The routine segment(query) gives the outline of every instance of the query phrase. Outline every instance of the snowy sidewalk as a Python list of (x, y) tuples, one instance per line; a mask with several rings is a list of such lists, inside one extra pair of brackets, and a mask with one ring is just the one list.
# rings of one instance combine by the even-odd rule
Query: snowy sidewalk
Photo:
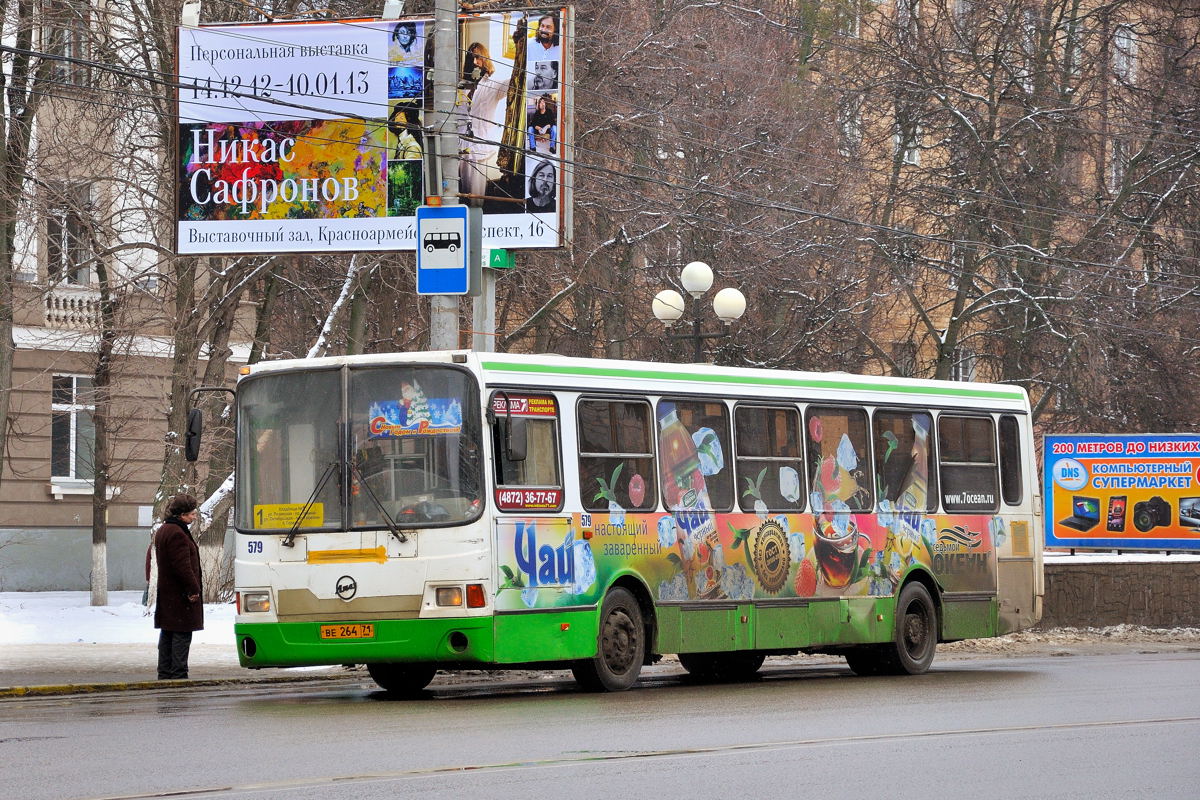
[[(0, 594), (0, 693), (13, 687), (86, 686), (154, 681), (156, 677), (158, 632), (141, 604), (141, 592), (110, 592), (108, 606), (92, 607), (87, 592), (4, 592)], [(338, 668), (298, 672), (294, 670), (244, 670), (238, 663), (233, 634), (234, 608), (232, 604), (206, 604), (204, 630), (195, 633), (189, 663), (191, 680), (256, 680), (299, 675), (314, 677)]]

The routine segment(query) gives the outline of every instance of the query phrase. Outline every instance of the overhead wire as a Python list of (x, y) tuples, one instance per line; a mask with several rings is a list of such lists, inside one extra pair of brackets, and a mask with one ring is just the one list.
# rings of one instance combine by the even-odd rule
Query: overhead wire
[[(798, 213), (811, 214), (819, 217), (823, 214), (806, 209), (786, 209)], [(920, 235), (916, 235), (906, 231), (891, 229), (891, 232), (907, 236), (911, 238), (920, 238)], [(852, 224), (861, 223), (861, 221), (841, 219), (839, 221)], [(1097, 264), (1093, 265), (1106, 268), (1112, 266), (1105, 264)], [(274, 44), (273, 40), (261, 40), (264, 41), (269, 41)], [(969, 246), (965, 243), (959, 242), (962, 244)], [(676, 187), (680, 189), (684, 187)], [(995, 245), (987, 245), (991, 247)], [(712, 191), (710, 187), (709, 191)], [(630, 166), (635, 166), (631, 164)]]
[[(775, 209), (852, 225), (858, 225), (872, 228), (879, 232), (898, 234), (910, 239), (923, 239), (938, 242), (944, 245), (955, 245), (963, 249), (986, 248), (991, 252), (1000, 252), (1003, 247), (986, 243), (974, 243), (900, 230), (886, 226), (832, 215), (821, 212), (766, 202), (744, 192), (733, 194), (726, 190), (724, 196), (737, 201), (752, 203)], [(1085, 263), (1078, 260), (1066, 260), (1042, 253), (1039, 257), (1051, 262), (1061, 261), (1070, 269), (1080, 270), (1075, 265)], [(674, 189), (695, 189), (694, 185), (672, 184), (660, 181)], [(1185, 292), (1191, 291), (1189, 287), (1172, 287), (1164, 284), (1162, 288)], [(1113, 269), (1114, 265), (1093, 262), (1089, 265), (1104, 269)], [(721, 192), (710, 186), (705, 191), (716, 196), (723, 196)], [(1132, 269), (1130, 273), (1140, 280), (1144, 273)], [(597, 155), (603, 155), (611, 160), (612, 154), (590, 151)], [(625, 173), (625, 177), (632, 177), (646, 180), (645, 176), (635, 176)], [(588, 165), (575, 162), (575, 166), (588, 167)], [(159, 81), (177, 86), (178, 82)], [(625, 162), (626, 166), (639, 166), (629, 162)], [(615, 176), (623, 173), (614, 171)]]

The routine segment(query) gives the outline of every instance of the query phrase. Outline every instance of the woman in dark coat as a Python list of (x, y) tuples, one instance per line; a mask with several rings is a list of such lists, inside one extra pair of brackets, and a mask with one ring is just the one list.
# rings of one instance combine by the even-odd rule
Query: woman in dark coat
[(203, 630), (202, 577), (198, 547), (187, 527), (196, 520), (198, 504), (192, 495), (182, 494), (173, 498), (168, 505), (166, 519), (156, 532), (153, 543), (158, 566), (157, 596), (155, 612), (155, 627), (160, 629), (158, 671), (158, 679), (188, 679), (188, 659), (193, 631)]

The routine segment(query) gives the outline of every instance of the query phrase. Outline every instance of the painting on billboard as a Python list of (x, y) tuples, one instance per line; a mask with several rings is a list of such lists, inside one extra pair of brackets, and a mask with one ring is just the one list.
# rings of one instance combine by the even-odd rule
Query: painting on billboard
[[(415, 246), (415, 209), (426, 197), (424, 158), (433, 102), (432, 23), (427, 18), (300, 23), (217, 25), (179, 29), (177, 251), (184, 254), (386, 250), (412, 250)], [(460, 16), (456, 100), (460, 202), (482, 208), (485, 249), (549, 248), (564, 245), (563, 221), (568, 200), (564, 155), (567, 142), (563, 88), (568, 84), (563, 8)]]

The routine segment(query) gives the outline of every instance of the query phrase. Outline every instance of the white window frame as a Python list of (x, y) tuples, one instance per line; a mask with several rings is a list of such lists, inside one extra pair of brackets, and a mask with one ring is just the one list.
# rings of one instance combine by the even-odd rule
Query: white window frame
[(45, 246), (47, 281), (50, 285), (60, 283), (79, 286), (91, 285), (92, 270), (90, 263), (93, 255), (91, 246), (88, 215), (91, 204), (92, 185), (88, 182), (60, 183), (52, 184), (46, 210)]
[(1121, 24), (1114, 29), (1112, 40), (1112, 50), (1111, 67), (1114, 77), (1129, 84), (1135, 83), (1137, 72), (1138, 38), (1135, 30), (1131, 25)]
[(859, 95), (845, 97), (838, 107), (838, 124), (840, 135), (839, 152), (844, 156), (851, 156), (857, 153), (862, 143), (862, 99)]
[(976, 381), (978, 362), (976, 353), (970, 348), (960, 347), (955, 349), (950, 371), (950, 379), (956, 381), (967, 382)]
[[(76, 464), (79, 451), (79, 421), (81, 413), (95, 413), (95, 404), (79, 402), (81, 393), (79, 383), (80, 379), (92, 382), (92, 376), (77, 374), (60, 374), (52, 374), (51, 403), (51, 456), (50, 461), (52, 492), (57, 495), (91, 493), (94, 477), (80, 477), (77, 473)], [(53, 475), (54, 467), (54, 414), (69, 414), (68, 447), (68, 475)], [(56, 379), (71, 378), (71, 403), (55, 402), (53, 385)], [(84, 391), (94, 391), (93, 386), (84, 387)]]
[(922, 130), (919, 123), (913, 124), (911, 136), (905, 137), (903, 127), (898, 121), (894, 127), (893, 140), (895, 153), (900, 156), (902, 163), (906, 165), (918, 166), (920, 162), (920, 155), (922, 136)]
[(42, 46), (47, 53), (71, 58), (77, 61), (55, 60), (52, 66), (52, 74), (55, 81), (76, 86), (86, 86), (89, 80), (89, 70), (87, 65), (79, 62), (88, 60), (89, 53), (89, 41), (90, 4), (84, 0), (43, 0), (42, 7), (43, 11)]
[(1124, 183), (1127, 173), (1130, 156), (1127, 142), (1123, 138), (1115, 137), (1110, 142), (1110, 154), (1107, 173), (1107, 180), (1109, 192), (1114, 194), (1120, 191), (1120, 187)]

